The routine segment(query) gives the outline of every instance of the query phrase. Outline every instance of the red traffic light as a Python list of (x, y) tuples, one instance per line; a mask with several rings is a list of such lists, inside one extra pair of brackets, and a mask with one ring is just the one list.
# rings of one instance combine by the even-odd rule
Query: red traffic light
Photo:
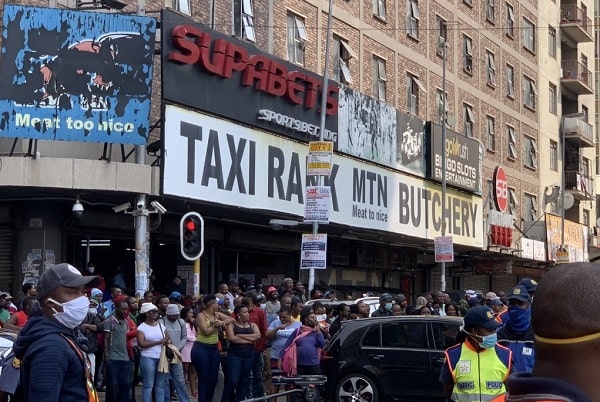
[(193, 219), (189, 219), (184, 223), (185, 229), (192, 231), (194, 231), (196, 228), (196, 223)]

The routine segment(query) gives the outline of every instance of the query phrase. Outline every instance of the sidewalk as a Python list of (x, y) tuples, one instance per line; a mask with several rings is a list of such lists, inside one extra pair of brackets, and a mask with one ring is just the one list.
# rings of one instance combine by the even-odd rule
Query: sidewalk
[[(135, 398), (131, 401), (134, 402), (142, 402), (142, 386), (136, 386), (135, 391)], [(105, 402), (105, 392), (98, 392), (98, 394), (100, 402)], [(188, 393), (189, 398), (190, 396), (190, 401), (192, 402), (196, 402), (198, 398), (193, 398), (189, 395), (189, 391)]]

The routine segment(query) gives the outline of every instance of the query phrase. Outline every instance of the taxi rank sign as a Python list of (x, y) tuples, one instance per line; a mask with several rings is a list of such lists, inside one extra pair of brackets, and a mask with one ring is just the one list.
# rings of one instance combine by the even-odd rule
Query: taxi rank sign
[[(480, 194), (482, 192), (481, 185), (481, 179), (482, 161), (480, 158), (480, 153), (479, 142), (473, 139), (457, 133), (451, 130), (446, 130), (446, 143), (442, 145), (442, 126), (432, 122), (427, 122), (425, 131), (427, 144), (427, 168), (426, 177), (437, 181), (441, 181), (443, 172), (445, 171), (446, 177), (447, 185), (471, 192)], [(446, 164), (445, 169), (442, 165), (442, 152), (446, 152)]]

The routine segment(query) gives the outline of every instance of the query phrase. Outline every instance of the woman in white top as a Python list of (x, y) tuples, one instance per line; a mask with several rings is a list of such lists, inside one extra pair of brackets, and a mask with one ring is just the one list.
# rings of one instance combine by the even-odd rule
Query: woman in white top
[(140, 356), (140, 365), (142, 372), (143, 383), (142, 394), (142, 402), (152, 402), (152, 391), (156, 383), (155, 393), (156, 401), (164, 401), (164, 397), (169, 377), (169, 373), (159, 373), (157, 369), (160, 357), (162, 345), (169, 341), (162, 325), (157, 321), (158, 315), (158, 307), (151, 303), (143, 303), (140, 310), (140, 314), (146, 314), (145, 321), (138, 326), (137, 339), (138, 345), (142, 350)]

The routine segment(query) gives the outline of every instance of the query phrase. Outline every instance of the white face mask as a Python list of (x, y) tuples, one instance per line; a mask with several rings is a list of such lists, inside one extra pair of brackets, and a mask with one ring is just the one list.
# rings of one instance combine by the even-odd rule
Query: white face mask
[(262, 304), (260, 304), (260, 308), (264, 310), (266, 309), (266, 303)]
[(97, 314), (97, 308), (91, 307), (88, 309), (88, 313), (93, 314)]
[(327, 315), (325, 314), (319, 314), (321, 315), (316, 315), (316, 319), (318, 322), (323, 321), (325, 321), (327, 319)]
[(54, 312), (54, 318), (66, 327), (70, 329), (74, 329), (82, 323), (89, 309), (89, 299), (83, 295), (68, 302), (60, 303), (51, 298), (47, 298), (55, 304), (60, 306), (63, 308), (63, 312), (58, 312), (56, 309), (52, 308)]
[(89, 268), (88, 266), (88, 270), (90, 273), (94, 273), (95, 268), (94, 266), (90, 266)]

